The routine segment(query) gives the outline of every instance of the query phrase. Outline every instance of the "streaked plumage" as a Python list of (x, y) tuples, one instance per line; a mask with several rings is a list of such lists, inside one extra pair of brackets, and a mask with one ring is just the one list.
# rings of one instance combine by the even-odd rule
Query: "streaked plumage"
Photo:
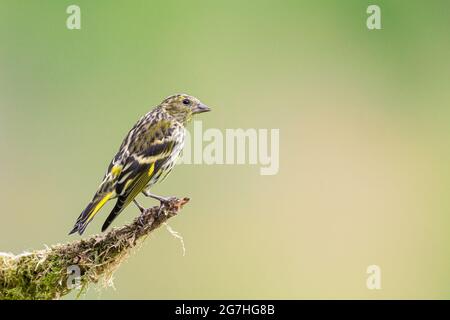
[[(146, 192), (156, 183), (163, 180), (171, 171), (183, 149), (185, 136), (185, 126), (191, 119), (193, 114), (209, 111), (209, 108), (194, 97), (184, 94), (179, 94), (168, 97), (159, 105), (140, 119), (129, 132), (123, 141), (117, 153), (111, 162), (99, 187), (92, 200), (78, 218), (70, 234), (77, 232), (81, 235), (87, 226), (105, 203), (110, 200), (117, 199), (116, 204), (107, 218), (103, 226), (102, 231), (106, 229), (122, 210), (132, 202), (139, 193)], [(159, 200), (164, 198), (153, 196)]]

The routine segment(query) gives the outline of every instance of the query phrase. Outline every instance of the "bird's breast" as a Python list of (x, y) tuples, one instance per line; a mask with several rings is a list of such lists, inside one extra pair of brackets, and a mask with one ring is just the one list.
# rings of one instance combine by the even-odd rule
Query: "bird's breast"
[(172, 170), (176, 163), (184, 147), (185, 137), (185, 131), (180, 129), (180, 133), (176, 135), (174, 140), (175, 142), (170, 154), (164, 161), (158, 171), (154, 173), (154, 174), (146, 187), (147, 189), (156, 183), (164, 180)]

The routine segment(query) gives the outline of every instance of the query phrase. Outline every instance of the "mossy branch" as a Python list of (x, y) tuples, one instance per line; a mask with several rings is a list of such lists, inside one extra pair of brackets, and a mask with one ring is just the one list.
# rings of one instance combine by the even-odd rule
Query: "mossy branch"
[(67, 294), (72, 290), (76, 288), (83, 292), (90, 283), (96, 283), (101, 279), (106, 284), (110, 282), (113, 273), (129, 254), (133, 248), (151, 232), (162, 225), (170, 218), (178, 214), (183, 205), (187, 203), (189, 199), (172, 198), (170, 202), (160, 207), (156, 206), (148, 209), (131, 223), (122, 227), (113, 229), (108, 233), (92, 236), (88, 239), (75, 241), (67, 244), (59, 244), (42, 250), (16, 255), (5, 253), (0, 253), (0, 299), (57, 299)]

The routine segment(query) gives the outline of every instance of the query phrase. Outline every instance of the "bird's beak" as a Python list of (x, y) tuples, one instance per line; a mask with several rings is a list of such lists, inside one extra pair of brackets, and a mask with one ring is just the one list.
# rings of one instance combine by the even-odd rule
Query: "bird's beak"
[(211, 109), (206, 105), (202, 103), (199, 103), (199, 104), (195, 106), (192, 110), (192, 113), (195, 114), (211, 111)]

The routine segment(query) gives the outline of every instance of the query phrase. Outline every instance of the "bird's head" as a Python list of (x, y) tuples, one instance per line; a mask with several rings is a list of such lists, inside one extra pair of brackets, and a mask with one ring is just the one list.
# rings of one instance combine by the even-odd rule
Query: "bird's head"
[(200, 100), (192, 96), (185, 94), (178, 94), (167, 97), (161, 104), (161, 108), (174, 117), (179, 121), (183, 123), (189, 122), (194, 114), (196, 114), (210, 111), (210, 108), (204, 104), (200, 102)]

